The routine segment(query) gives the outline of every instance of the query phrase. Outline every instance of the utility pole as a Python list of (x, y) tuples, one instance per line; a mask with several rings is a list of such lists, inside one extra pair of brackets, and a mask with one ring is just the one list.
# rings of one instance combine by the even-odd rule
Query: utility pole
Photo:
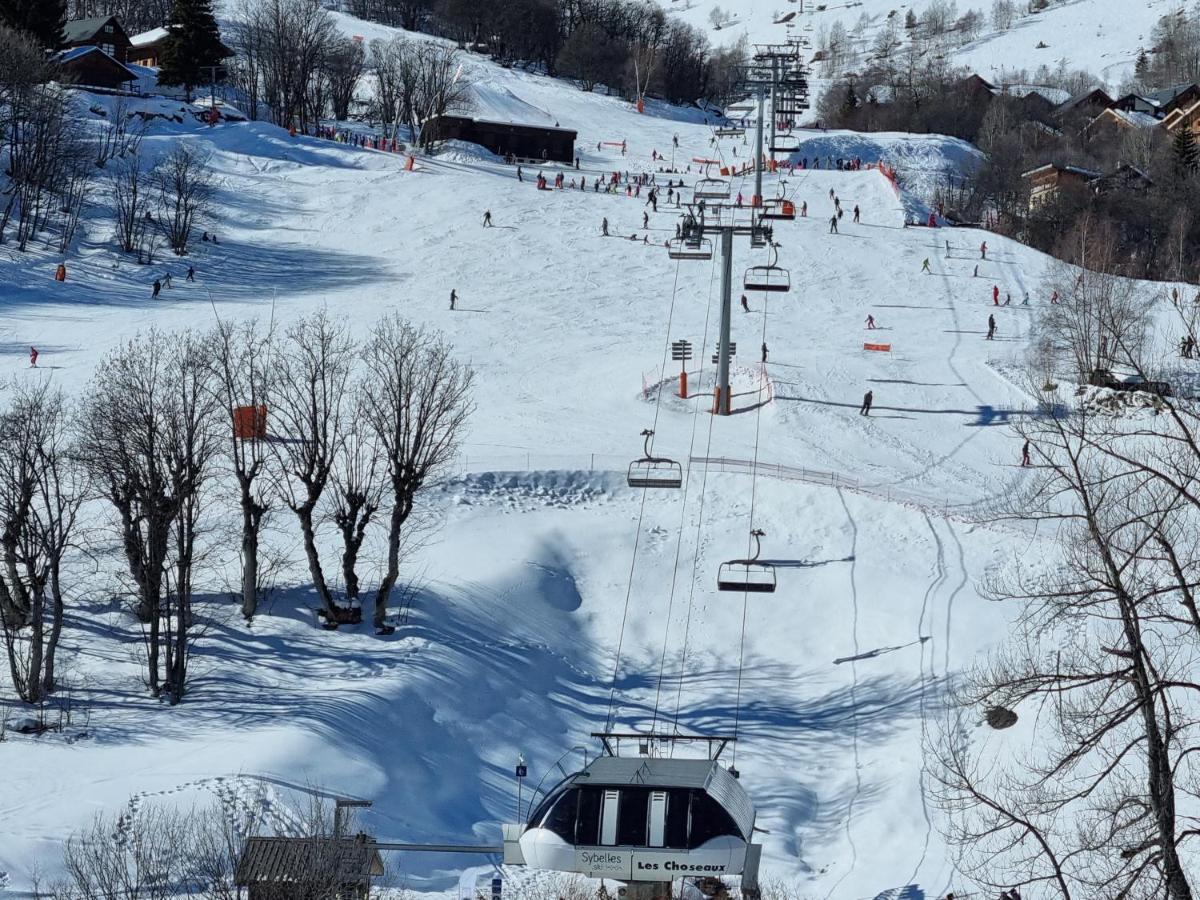
[(715, 399), (715, 414), (726, 416), (731, 414), (731, 396), (729, 380), (732, 294), (733, 246), (734, 227), (730, 225), (721, 227), (722, 281), (720, 333), (718, 347), (718, 381)]
[(758, 91), (757, 144), (755, 190), (751, 205), (756, 208), (762, 206), (762, 184), (763, 170), (765, 166), (763, 149), (765, 92), (764, 87), (760, 85)]
[(776, 58), (772, 58), (771, 104), (771, 117), (770, 138), (771, 158), (774, 159), (774, 149), (777, 144), (778, 100), (779, 72), (779, 60)]

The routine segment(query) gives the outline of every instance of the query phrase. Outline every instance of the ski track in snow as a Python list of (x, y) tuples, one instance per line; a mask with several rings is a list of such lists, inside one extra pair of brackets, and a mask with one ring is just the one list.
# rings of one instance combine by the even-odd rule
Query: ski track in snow
[[(640, 429), (657, 425), (654, 449), (674, 458), (750, 459), (757, 419), (763, 459), (844, 479), (862, 490), (778, 478), (758, 481), (756, 511), (781, 580), (773, 602), (750, 606), (738, 761), (764, 824), (764, 872), (796, 880), (805, 896), (864, 896), (953, 870), (949, 851), (930, 832), (919, 752), (934, 695), (1005, 630), (1007, 612), (980, 600), (970, 585), (1000, 544), (1036, 554), (1045, 538), (999, 528), (960, 528), (938, 514), (939, 502), (965, 520), (1013, 483), (994, 462), (1013, 441), (1004, 421), (1027, 399), (1003, 374), (1020, 357), (1030, 324), (1009, 309), (991, 360), (960, 333), (986, 303), (959, 247), (941, 275), (917, 275), (930, 243), (990, 240), (1006, 286), (1034, 295), (1043, 256), (987, 233), (902, 227), (921, 198), (897, 195), (879, 173), (808, 170), (787, 181), (786, 194), (809, 205), (809, 218), (776, 225), (781, 264), (792, 270), (793, 292), (734, 309), (735, 371), (746, 407), (727, 419), (709, 416), (701, 393), (712, 380), (718, 265), (669, 261), (661, 247), (641, 244), (642, 201), (587, 191), (538, 192), (495, 158), (460, 146), (405, 173), (401, 158), (298, 137), (259, 123), (215, 128), (155, 124), (144, 146), (153, 155), (183, 137), (211, 149), (223, 177), (216, 220), (222, 243), (196, 246), (197, 286), (180, 283), (151, 305), (147, 270), (110, 251), (108, 217), (86, 218), (68, 282), (51, 281), (55, 259), (41, 251), (9, 256), (0, 270), (7, 326), (0, 354), (15, 378), (51, 377), (71, 393), (83, 386), (103, 353), (141, 328), (211, 328), (214, 311), (224, 320), (275, 317), (280, 328), (322, 306), (348, 318), (357, 336), (389, 310), (444, 334), (477, 372), (475, 412), (456, 467), (428, 495), (441, 528), (414, 562), (410, 620), (392, 641), (356, 629), (316, 632), (302, 564), (285, 571), (273, 606), (250, 625), (224, 622), (198, 645), (196, 693), (171, 711), (146, 698), (133, 652), (142, 640), (115, 597), (120, 551), (106, 520), (97, 520), (99, 586), (71, 610), (65, 647), (81, 660), (90, 735), (12, 737), (0, 745), (0, 769), (11, 774), (0, 808), (0, 866), (19, 889), (32, 862), (53, 870), (61, 841), (98, 811), (131, 815), (203, 796), (288, 833), (299, 827), (290, 803), (303, 784), (375, 800), (364, 824), (385, 839), (493, 841), (513, 812), (511, 765), (519, 751), (539, 775), (605, 719), (617, 644), (622, 644), (614, 720), (624, 728), (648, 724), (658, 698), (683, 730), (720, 731), (730, 715), (740, 609), (714, 590), (717, 565), (741, 551), (752, 487), (745, 474), (687, 467), (688, 495), (640, 497), (625, 485), (625, 467), (641, 453)], [(580, 132), (581, 173), (654, 169), (649, 152), (680, 138), (680, 160), (710, 153), (702, 114), (653, 105), (640, 117), (621, 101), (467, 56), (466, 76), (491, 109), (542, 110)], [(852, 152), (950, 172), (972, 154), (950, 138), (806, 132), (807, 153)], [(414, 890), (446, 891), (461, 860), (425, 857), (404, 862)], [(693, 342), (693, 400), (678, 401), (664, 357), (671, 339)], [(827, 660), (897, 643), (915, 625), (931, 638), (914, 662), (905, 652), (835, 668)], [(756, 413), (759, 340), (767, 328), (771, 400)], [(829, 189), (864, 218), (828, 235)], [(866, 314), (876, 313), (891, 355), (864, 353)], [(647, 232), (655, 242), (672, 233), (678, 212), (662, 203)], [(736, 243), (735, 277), (766, 255)], [(594, 150), (597, 141), (627, 137), (630, 157)], [(855, 414), (865, 389), (875, 389), (879, 416)], [(393, 31), (338, 17), (367, 40)], [(640, 499), (645, 503), (632, 583), (628, 577)], [(25, 368), (29, 343), (43, 348), (46, 370)], [(600, 238), (600, 218), (639, 241)], [(274, 540), (291, 549), (291, 522), (281, 515)], [(448, 313), (449, 289), (457, 287), (463, 309)], [(481, 229), (482, 209), (493, 210), (497, 228)], [(218, 608), (225, 584), (206, 586)], [(768, 175), (764, 195), (784, 190)]]

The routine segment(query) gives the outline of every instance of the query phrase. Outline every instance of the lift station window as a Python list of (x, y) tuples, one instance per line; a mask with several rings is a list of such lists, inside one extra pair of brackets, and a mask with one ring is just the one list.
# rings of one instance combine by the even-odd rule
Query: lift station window
[(657, 848), (661, 848), (665, 846), (667, 795), (666, 791), (653, 791), (650, 795), (650, 800), (648, 828), (648, 846)]
[(617, 846), (619, 818), (618, 813), (621, 806), (621, 791), (614, 789), (604, 789), (600, 831), (600, 845), (605, 846)]
[(703, 791), (679, 788), (658, 791), (642, 787), (571, 787), (545, 800), (530, 818), (529, 826), (545, 828), (574, 846), (614, 846), (647, 847), (683, 850), (696, 848), (717, 836), (741, 836), (731, 815), (715, 800)]

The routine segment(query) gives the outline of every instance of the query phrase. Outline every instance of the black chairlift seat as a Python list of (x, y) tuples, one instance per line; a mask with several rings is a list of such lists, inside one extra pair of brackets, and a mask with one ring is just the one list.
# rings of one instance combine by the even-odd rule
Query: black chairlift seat
[(745, 129), (740, 127), (720, 127), (716, 129), (716, 135), (718, 138), (741, 137), (745, 135)]
[(774, 565), (748, 560), (741, 561), (729, 561), (720, 565), (718, 575), (718, 591), (726, 592), (775, 593), (777, 584)]
[(800, 142), (798, 137), (790, 135), (777, 135), (770, 147), (770, 152), (775, 153), (793, 153), (798, 152), (800, 146)]
[(694, 188), (694, 199), (713, 199), (718, 200), (729, 199), (731, 191), (730, 183), (724, 179), (714, 178), (705, 178), (697, 181)]
[(654, 434), (653, 430), (647, 429), (641, 433), (645, 440), (643, 457), (631, 463), (628, 470), (627, 481), (631, 488), (656, 488), (677, 489), (682, 486), (683, 474), (682, 466), (679, 462), (666, 458), (653, 457), (650, 450), (650, 440)]
[(777, 252), (776, 245), (771, 245), (771, 262), (764, 266), (752, 266), (746, 270), (743, 285), (745, 291), (762, 292), (788, 292), (791, 288), (789, 271), (777, 265)]
[(796, 217), (796, 208), (793, 201), (786, 199), (767, 199), (764, 203), (761, 215), (762, 219), (772, 220), (793, 221)]
[(681, 238), (668, 240), (668, 252), (669, 258), (677, 260), (687, 260), (706, 261), (713, 259), (713, 248), (711, 240), (705, 239), (693, 240)]
[(777, 585), (775, 569), (774, 565), (759, 560), (761, 549), (761, 538), (766, 534), (760, 529), (750, 532), (755, 541), (755, 553), (750, 559), (732, 560), (721, 564), (718, 571), (718, 590), (724, 592), (761, 593), (774, 593)]

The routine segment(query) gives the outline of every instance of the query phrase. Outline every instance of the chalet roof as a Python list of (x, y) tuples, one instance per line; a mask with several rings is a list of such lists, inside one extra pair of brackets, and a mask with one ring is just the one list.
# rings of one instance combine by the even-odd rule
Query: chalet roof
[(1099, 88), (1093, 88), (1078, 94), (1071, 97), (1061, 104), (1060, 111), (1064, 112), (1073, 109), (1081, 104), (1090, 100), (1097, 99), (1104, 103), (1104, 105), (1109, 106), (1113, 103), (1113, 99), (1103, 90)]
[(166, 38), (170, 31), (165, 27), (160, 27), (133, 36), (130, 38), (133, 48), (139, 48), (154, 44)]
[(1144, 98), (1161, 107), (1169, 103), (1177, 97), (1196, 85), (1191, 82), (1187, 82), (1174, 85), (1170, 87), (1144, 95)]
[(1114, 108), (1110, 108), (1103, 111), (1088, 124), (1088, 128), (1107, 117), (1117, 120), (1119, 124), (1123, 124), (1132, 128), (1149, 128), (1156, 127), (1160, 124), (1160, 120), (1151, 114), (1134, 111), (1125, 111)]
[(235, 874), (235, 882), (239, 887), (256, 883), (303, 882), (318, 878), (331, 880), (336, 885), (360, 884), (384, 873), (383, 862), (374, 844), (363, 835), (338, 839), (324, 838), (256, 837), (249, 838), (239, 860)]
[(995, 93), (1022, 98), (1032, 95), (1040, 96), (1056, 106), (1061, 105), (1070, 100), (1070, 93), (1064, 89), (1056, 88), (1043, 85), (1029, 84), (1006, 84), (994, 89)]
[(110, 22), (117, 24), (114, 16), (98, 16), (68, 21), (64, 27), (64, 34), (66, 43), (76, 43), (87, 40), (95, 36), (104, 26)]
[(1036, 174), (1050, 170), (1054, 170), (1079, 176), (1089, 180), (1101, 177), (1103, 173), (1078, 166), (1068, 165), (1063, 165), (1055, 163), (1048, 163), (1022, 173), (1022, 177), (1029, 177)]

